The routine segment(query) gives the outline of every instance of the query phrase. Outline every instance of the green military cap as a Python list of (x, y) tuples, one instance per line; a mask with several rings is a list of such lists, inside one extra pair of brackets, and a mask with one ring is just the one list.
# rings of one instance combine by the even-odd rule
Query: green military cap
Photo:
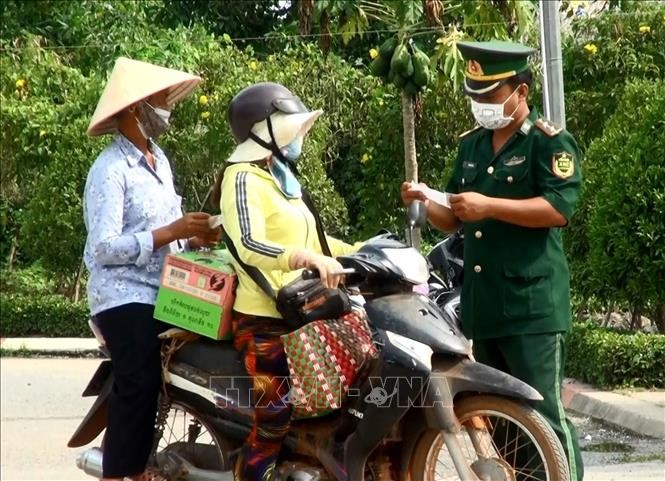
[(528, 57), (535, 52), (533, 48), (516, 43), (503, 41), (491, 41), (489, 42), (458, 42), (457, 47), (467, 63), (467, 68), (465, 74), (465, 93), (472, 95), (485, 95), (497, 89), (508, 79), (528, 69)]

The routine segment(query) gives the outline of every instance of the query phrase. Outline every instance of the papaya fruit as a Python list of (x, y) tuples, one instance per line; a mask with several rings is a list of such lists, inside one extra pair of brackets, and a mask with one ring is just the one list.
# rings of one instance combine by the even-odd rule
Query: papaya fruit
[(379, 48), (379, 55), (388, 61), (392, 58), (394, 52), (398, 44), (398, 40), (395, 35), (384, 42)]
[(409, 53), (409, 55), (404, 74), (405, 77), (408, 78), (412, 77), (414, 74), (414, 70), (413, 59), (411, 55)]
[[(403, 44), (399, 44), (396, 48), (391, 59), (391, 70), (395, 70), (396, 73), (398, 73), (404, 77), (407, 78), (413, 74), (413, 64), (407, 46)], [(409, 69), (411, 71), (409, 74)]]
[(414, 49), (413, 60), (414, 69), (413, 80), (418, 87), (426, 87), (430, 83), (431, 77), (430, 69), (429, 65), (430, 61), (428, 55), (416, 48)]
[(392, 81), (394, 85), (398, 88), (400, 88), (404, 87), (407, 82), (407, 79), (397, 72), (396, 71)]
[(390, 62), (383, 57), (379, 55), (370, 63), (370, 71), (373, 76), (377, 77), (381, 77), (387, 75), (390, 69)]

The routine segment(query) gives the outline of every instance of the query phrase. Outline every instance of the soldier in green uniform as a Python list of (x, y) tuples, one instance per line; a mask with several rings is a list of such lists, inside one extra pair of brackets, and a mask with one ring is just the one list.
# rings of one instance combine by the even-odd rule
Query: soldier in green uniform
[(430, 223), (442, 231), (452, 232), (463, 226), (465, 238), (464, 253), (465, 267), (462, 297), (462, 317), (465, 334), (473, 340), (474, 353), (477, 360), (512, 374), (537, 389), (544, 398), (536, 407), (554, 428), (567, 454), (573, 481), (583, 479), (583, 467), (575, 429), (566, 418), (561, 398), (566, 336), (571, 327), (569, 270), (562, 244), (562, 230), (570, 220), (580, 191), (581, 177), (578, 146), (571, 134), (542, 118), (527, 103), (532, 76), (528, 64), (528, 56), (535, 51), (518, 43), (494, 42), (458, 42), (458, 47), (467, 64), (464, 89), (471, 102), (471, 110), (478, 124), (475, 128), (462, 134), (452, 176), (446, 188), (450, 206), (444, 206), (432, 200), (431, 191), (423, 184), (404, 183), (401, 196), (407, 205), (415, 199), (426, 201)]

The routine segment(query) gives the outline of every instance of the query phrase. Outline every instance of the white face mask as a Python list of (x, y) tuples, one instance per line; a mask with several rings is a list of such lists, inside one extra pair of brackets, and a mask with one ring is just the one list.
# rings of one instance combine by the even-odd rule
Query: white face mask
[(509, 116), (504, 116), (504, 105), (515, 93), (519, 87), (517, 87), (505, 101), (499, 104), (489, 103), (481, 103), (471, 99), (471, 108), (473, 116), (479, 125), (487, 129), (494, 130), (500, 129), (506, 127), (514, 120), (513, 115), (519, 106), (519, 104)]

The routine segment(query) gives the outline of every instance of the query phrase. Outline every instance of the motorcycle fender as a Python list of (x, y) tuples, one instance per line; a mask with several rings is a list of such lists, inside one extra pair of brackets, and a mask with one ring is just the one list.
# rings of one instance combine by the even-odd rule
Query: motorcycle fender
[(97, 370), (89, 382), (82, 394), (83, 397), (97, 396), (101, 391), (107, 378), (111, 375), (112, 365), (111, 360), (105, 360), (99, 365)]
[[(71, 448), (75, 448), (85, 446), (94, 440), (102, 431), (106, 427), (107, 419), (108, 398), (113, 386), (113, 375), (109, 369), (99, 389), (99, 392), (95, 401), (85, 417), (72, 436), (67, 445)], [(105, 363), (111, 361), (104, 361), (89, 384), (89, 387), (93, 382)], [(97, 383), (101, 382), (101, 377), (95, 382)]]
[(405, 480), (410, 479), (411, 458), (421, 437), (429, 428), (426, 414), (428, 409), (412, 409), (407, 414), (403, 420), (402, 424), (403, 428), (402, 432), (401, 455), (401, 471), (400, 480)]
[(465, 359), (449, 357), (433, 358), (433, 368), (431, 376), (431, 383), (447, 386), (453, 399), (459, 392), (472, 392), (505, 396), (527, 401), (542, 401), (543, 397), (532, 387), (520, 380), (504, 372), (481, 363)]

